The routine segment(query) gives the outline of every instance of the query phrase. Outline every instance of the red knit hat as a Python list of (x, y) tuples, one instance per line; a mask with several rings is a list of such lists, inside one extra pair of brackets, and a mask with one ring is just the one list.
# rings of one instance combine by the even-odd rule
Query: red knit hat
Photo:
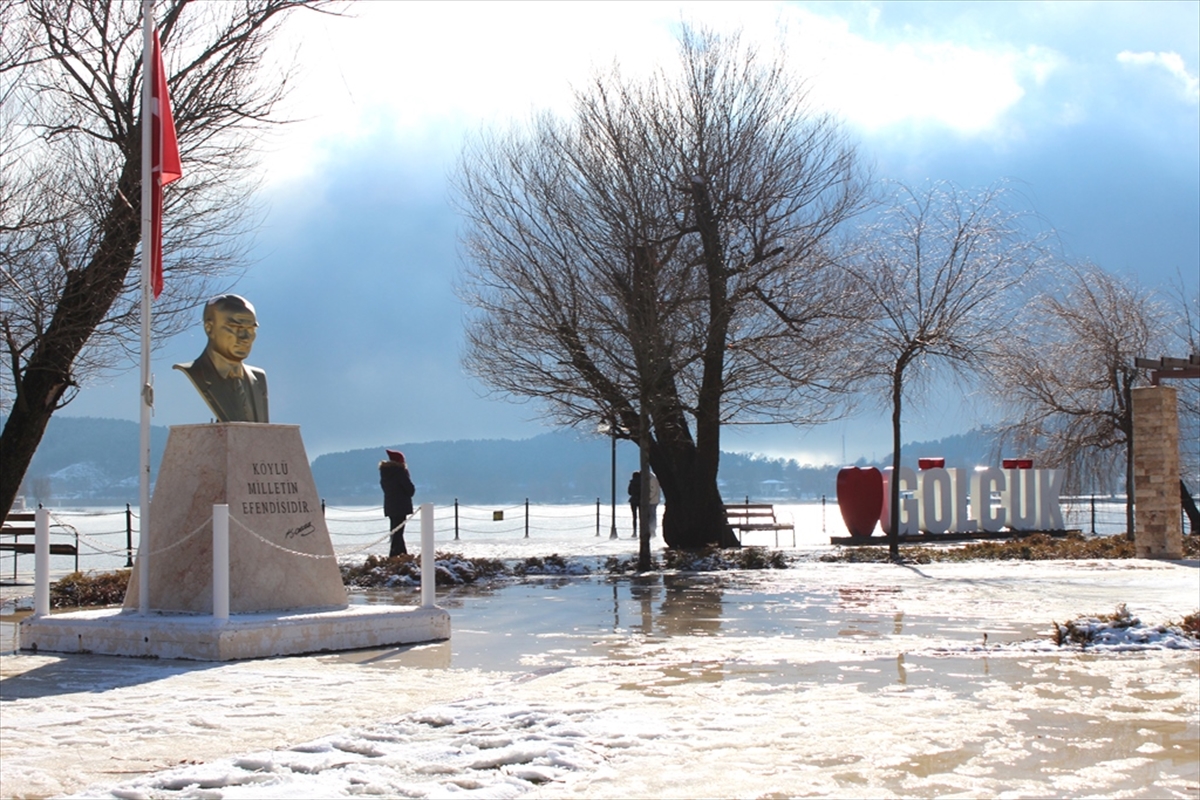
[(395, 450), (387, 449), (386, 452), (390, 460), (401, 464), (405, 464), (405, 458), (403, 453)]

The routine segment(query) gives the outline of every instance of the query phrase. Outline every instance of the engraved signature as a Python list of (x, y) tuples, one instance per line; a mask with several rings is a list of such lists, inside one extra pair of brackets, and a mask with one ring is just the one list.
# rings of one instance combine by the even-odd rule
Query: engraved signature
[(285, 539), (307, 536), (314, 532), (314, 524), (310, 521), (300, 526), (288, 530), (285, 534)]

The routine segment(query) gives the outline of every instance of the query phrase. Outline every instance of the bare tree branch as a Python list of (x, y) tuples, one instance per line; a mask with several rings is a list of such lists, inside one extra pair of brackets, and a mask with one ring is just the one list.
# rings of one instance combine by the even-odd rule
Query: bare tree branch
[(460, 293), (475, 311), (468, 325), (467, 368), (505, 397), (537, 400), (548, 415), (566, 425), (616, 424), (634, 442), (645, 436), (667, 502), (663, 533), (671, 546), (696, 547), (729, 539), (716, 482), (721, 425), (733, 422), (780, 421), (811, 423), (833, 415), (845, 385), (838, 333), (849, 323), (847, 283), (836, 266), (837, 233), (867, 205), (866, 181), (852, 148), (834, 119), (813, 110), (780, 61), (765, 61), (737, 38), (684, 28), (677, 67), (636, 82), (614, 69), (577, 91), (571, 118), (535, 117), (526, 128), (484, 134), (464, 152), (456, 181), (460, 206), (469, 223), (463, 242), (468, 268)]
[(1066, 470), (1066, 490), (1075, 493), (1113, 490), (1113, 476), (1124, 474), (1128, 530), (1132, 533), (1131, 389), (1149, 383), (1144, 371), (1135, 367), (1135, 358), (1163, 353), (1172, 324), (1168, 308), (1147, 291), (1092, 264), (1063, 265), (1056, 274), (1058, 285), (1028, 304), (991, 362), (992, 392), (1003, 397), (1008, 414), (998, 431), (1034, 454), (1045, 465)]
[[(1046, 257), (1040, 235), (1028, 232), (1022, 224), (1022, 215), (1006, 206), (1004, 187), (994, 187), (974, 195), (948, 184), (938, 183), (921, 192), (901, 186), (889, 208), (867, 232), (863, 251), (856, 256), (850, 273), (868, 303), (864, 362), (881, 399), (892, 410), (893, 474), (900, 468), (902, 404), (913, 384), (927, 380), (934, 367), (943, 365), (962, 375), (986, 362), (1003, 340), (1019, 302), (1017, 292), (1043, 265)], [(892, 558), (899, 558), (899, 481), (891, 480), (887, 530)]]
[[(5, 286), (0, 321), (8, 356), (0, 375), (0, 399), (7, 418), (0, 440), (0, 507), (9, 508), (49, 419), (91, 377), (132, 366), (140, 324), (138, 270), (140, 228), (142, 35), (140, 3), (91, 3), (84, 0), (31, 0), (0, 3), (0, 31), (5, 32), (0, 58), (3, 140), (0, 150), (0, 273)], [(154, 304), (152, 340), (158, 345), (193, 320), (191, 311), (205, 298), (227, 287), (242, 268), (251, 228), (255, 131), (270, 120), (272, 109), (286, 90), (286, 76), (264, 76), (261, 62), (282, 14), (298, 6), (321, 6), (296, 0), (245, 0), (235, 3), (196, 3), (189, 0), (163, 0), (156, 4), (185, 175), (165, 192), (164, 262), (165, 292)]]

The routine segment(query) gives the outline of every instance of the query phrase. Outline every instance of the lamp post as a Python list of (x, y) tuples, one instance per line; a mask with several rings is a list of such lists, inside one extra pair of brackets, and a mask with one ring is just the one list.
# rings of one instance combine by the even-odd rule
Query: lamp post
[(599, 433), (609, 433), (611, 442), (611, 501), (610, 518), (611, 522), (610, 539), (618, 538), (616, 518), (616, 457), (617, 425), (602, 421), (598, 427)]

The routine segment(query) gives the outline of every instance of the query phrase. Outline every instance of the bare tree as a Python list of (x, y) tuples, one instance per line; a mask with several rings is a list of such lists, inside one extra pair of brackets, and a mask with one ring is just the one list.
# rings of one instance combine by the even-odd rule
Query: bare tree
[[(84, 380), (106, 370), (130, 366), (140, 324), (137, 259), (140, 233), (140, 101), (142, 37), (140, 3), (91, 3), (84, 0), (31, 0), (0, 4), (0, 25), (5, 43), (0, 52), (5, 145), (0, 152), (0, 264), (4, 288), (0, 324), (7, 356), (0, 378), (7, 419), (0, 437), (0, 508), (9, 509), (51, 415), (73, 398)], [(284, 12), (305, 4), (302, 0), (248, 0), (236, 3), (159, 2), (157, 11), (185, 177), (165, 193), (164, 261), (166, 290), (153, 307), (153, 334), (158, 343), (193, 320), (191, 310), (243, 264), (252, 177), (254, 132), (270, 120), (272, 110), (287, 88), (286, 75), (260, 78), (264, 52)]]
[(1170, 325), (1168, 312), (1154, 294), (1095, 265), (1063, 266), (1055, 275), (1058, 286), (1034, 299), (1011, 329), (990, 371), (994, 393), (1002, 397), (1009, 414), (1000, 429), (1008, 438), (1027, 447), (1042, 464), (1066, 470), (1066, 490), (1075, 492), (1105, 488), (1110, 476), (1123, 473), (1127, 505), (1127, 533), (1133, 533), (1132, 415), (1131, 389), (1148, 383), (1145, 371), (1135, 367), (1135, 358), (1162, 353)]
[[(892, 204), (868, 230), (863, 250), (851, 270), (861, 290), (869, 297), (865, 345), (875, 357), (870, 371), (881, 398), (891, 410), (893, 442), (893, 475), (897, 477), (900, 466), (903, 400), (930, 378), (938, 366), (948, 367), (964, 380), (985, 360), (1009, 329), (1016, 291), (1043, 260), (1040, 237), (1025, 230), (1022, 214), (1007, 207), (1004, 187), (994, 187), (974, 195), (947, 183), (938, 183), (921, 192), (901, 186)], [(898, 558), (900, 480), (890, 481), (889, 549), (893, 558)]]
[(539, 116), (526, 128), (484, 135), (464, 153), (456, 184), (468, 226), (464, 238), (468, 267), (461, 294), (476, 311), (468, 323), (467, 368), (500, 393), (514, 399), (534, 399), (560, 424), (585, 426), (608, 421), (642, 446), (665, 494), (664, 539), (673, 548), (737, 544), (726, 522), (717, 482), (721, 425), (731, 422), (814, 422), (833, 413), (845, 383), (838, 359), (839, 333), (849, 323), (847, 276), (834, 267), (839, 232), (866, 205), (865, 184), (853, 150), (835, 120), (812, 109), (780, 60), (763, 60), (739, 39), (686, 28), (681, 36), (679, 68), (634, 81), (614, 69), (577, 92), (570, 120)]
[[(1184, 482), (1181, 493), (1193, 532), (1200, 531), (1200, 525), (1197, 518), (1200, 514), (1195, 505), (1195, 494), (1200, 492), (1200, 380), (1193, 378), (1177, 381), (1179, 411), (1181, 478)], [(1166, 304), (1174, 319), (1174, 325), (1164, 355), (1187, 357), (1200, 354), (1200, 288), (1196, 284), (1188, 285), (1178, 272), (1168, 287)]]

